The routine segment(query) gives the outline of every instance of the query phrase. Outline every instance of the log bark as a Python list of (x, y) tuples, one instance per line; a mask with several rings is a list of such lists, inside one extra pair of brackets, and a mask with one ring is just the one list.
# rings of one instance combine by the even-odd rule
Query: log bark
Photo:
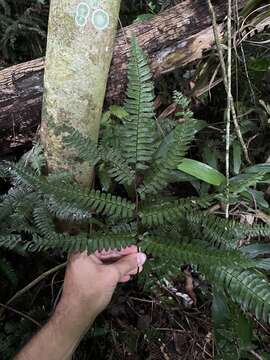
[[(181, 67), (201, 58), (204, 51), (212, 46), (214, 39), (206, 0), (186, 0), (156, 16), (150, 21), (134, 24), (118, 31), (114, 51), (107, 90), (106, 103), (121, 103), (123, 99), (127, 82), (126, 74), (129, 45), (129, 40), (132, 34), (136, 35), (140, 44), (149, 57), (150, 65), (155, 78)], [(0, 71), (0, 153), (7, 153), (11, 150), (29, 143), (40, 123), (43, 88), (43, 79), (44, 59), (38, 59)], [(227, 11), (227, 3), (221, 0), (217, 0), (214, 4), (219, 22), (223, 20)], [(240, 8), (246, 0), (238, 0)]]

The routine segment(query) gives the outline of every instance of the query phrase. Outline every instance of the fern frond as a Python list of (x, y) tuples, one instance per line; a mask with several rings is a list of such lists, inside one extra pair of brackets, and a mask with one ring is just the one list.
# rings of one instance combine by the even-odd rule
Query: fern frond
[(191, 263), (199, 265), (208, 278), (217, 286), (221, 287), (232, 299), (236, 303), (241, 307), (243, 311), (253, 312), (257, 319), (270, 323), (270, 284), (263, 274), (255, 270), (256, 262), (245, 256), (243, 257), (239, 251), (231, 250), (211, 250), (207, 251), (207, 248), (192, 244), (180, 244), (176, 241), (153, 238), (147, 238), (144, 242), (142, 246), (145, 250), (156, 256), (166, 256), (166, 258), (171, 258), (178, 259), (179, 263)]
[[(193, 116), (193, 112), (189, 110), (190, 105), (191, 101), (182, 93), (178, 91), (174, 91), (173, 98), (174, 102), (181, 107), (182, 112), (185, 112), (185, 117), (188, 117), (192, 118)], [(189, 115), (190, 113), (190, 117)]]
[(173, 131), (173, 140), (168, 146), (167, 152), (161, 160), (159, 159), (155, 161), (148, 174), (147, 174), (143, 183), (138, 190), (139, 193), (142, 199), (143, 198), (150, 194), (156, 194), (168, 185), (169, 180), (172, 173), (177, 167), (181, 162), (185, 155), (188, 149), (189, 145), (194, 138), (195, 133), (197, 132), (196, 125), (197, 121), (194, 119), (191, 120), (177, 125)]
[(26, 245), (27, 250), (35, 252), (38, 251), (44, 251), (50, 249), (57, 249), (68, 252), (81, 252), (88, 251), (88, 253), (92, 253), (97, 250), (106, 249), (115, 249), (128, 246), (135, 243), (136, 234), (132, 233), (116, 234), (106, 234), (97, 232), (92, 234), (82, 234), (74, 236), (67, 235), (63, 234), (53, 234), (49, 237), (44, 238), (34, 235), (32, 241)]
[(141, 247), (146, 251), (156, 256), (160, 256), (161, 254), (167, 258), (174, 258), (178, 259), (179, 263), (193, 263), (202, 266), (203, 270), (212, 268), (211, 266), (233, 266), (244, 269), (256, 267), (256, 262), (236, 250), (228, 250), (214, 249), (212, 248), (208, 250), (205, 244), (201, 246), (197, 243), (184, 243), (179, 240), (168, 239), (156, 237), (147, 237), (142, 243)]
[(7, 178), (10, 176), (10, 173), (8, 169), (8, 163), (4, 161), (1, 161), (0, 164), (0, 178), (6, 179)]
[(101, 156), (102, 160), (106, 163), (108, 163), (109, 167), (108, 172), (111, 177), (112, 178), (120, 184), (127, 185), (131, 185), (133, 182), (135, 178), (135, 173), (129, 166), (127, 162), (117, 150), (110, 148), (100, 148)]
[(184, 217), (187, 224), (191, 227), (193, 232), (195, 236), (208, 242), (217, 247), (228, 248), (236, 248), (237, 244), (237, 240), (241, 240), (245, 237), (244, 232), (244, 226), (238, 222), (233, 220), (229, 220), (219, 217), (210, 214), (206, 212), (197, 212), (187, 211)]
[(100, 160), (100, 156), (97, 144), (90, 139), (92, 138), (83, 136), (77, 129), (66, 127), (67, 133), (67, 134), (64, 139), (67, 145), (76, 149), (77, 150), (78, 158), (87, 161), (91, 166), (95, 166)]
[(187, 210), (193, 209), (193, 211), (200, 208), (208, 205), (212, 197), (208, 196), (204, 198), (194, 198), (196, 197), (189, 198), (185, 198), (168, 202), (163, 202), (152, 205), (141, 209), (138, 214), (141, 219), (143, 225), (150, 225), (148, 226), (157, 225), (163, 225), (166, 223), (174, 223), (181, 216), (183, 217)]
[(243, 232), (246, 236), (255, 237), (270, 237), (270, 226), (268, 225), (261, 224), (257, 224), (250, 226), (246, 225), (243, 227)]
[(75, 147), (78, 151), (78, 156), (84, 160), (89, 162), (92, 166), (96, 165), (99, 161), (103, 161), (104, 163), (108, 163), (109, 167), (109, 175), (119, 183), (124, 184), (131, 185), (134, 179), (134, 171), (132, 171), (123, 157), (117, 150), (110, 147), (106, 147), (100, 144), (98, 146), (89, 139), (83, 136), (78, 130), (73, 130), (71, 134), (66, 137), (67, 145)]
[(235, 248), (237, 245), (237, 241), (245, 239), (248, 236), (252, 238), (261, 236), (264, 237), (270, 237), (270, 226), (261, 224), (255, 225), (242, 224), (234, 220), (228, 220), (224, 218), (215, 216), (204, 212), (195, 212), (187, 211), (185, 215), (185, 219), (194, 232), (198, 237), (207, 241), (213, 244), (213, 245), (228, 248)]
[(245, 270), (237, 268), (233, 268), (221, 267), (212, 272), (211, 278), (224, 288), (225, 291), (232, 299), (236, 303), (246, 312), (252, 312), (259, 321), (262, 320), (270, 324), (270, 284), (264, 275), (259, 272), (257, 272), (250, 270)]
[(19, 162), (20, 163), (25, 167), (30, 166), (34, 172), (38, 175), (41, 175), (42, 168), (46, 165), (46, 160), (44, 154), (44, 150), (41, 144), (39, 143), (34, 144), (34, 145), (30, 151), (23, 155)]
[(92, 212), (88, 210), (79, 208), (70, 203), (69, 203), (62, 201), (57, 201), (51, 197), (47, 198), (49, 199), (45, 199), (45, 201), (48, 211), (59, 220), (73, 221), (88, 222), (91, 218), (92, 220)]
[(128, 114), (127, 120), (125, 121), (122, 136), (123, 141), (122, 146), (123, 154), (129, 164), (134, 166), (135, 169), (141, 170), (145, 170), (152, 159), (152, 156), (155, 150), (154, 141), (155, 128), (154, 113), (154, 86), (152, 80), (151, 82), (152, 75), (145, 56), (138, 44), (135, 38), (132, 38), (131, 49), (131, 57), (129, 62), (128, 73), (129, 85), (128, 83), (127, 98), (125, 104), (125, 109)]
[(51, 237), (51, 235), (55, 233), (55, 228), (53, 220), (50, 214), (44, 205), (40, 205), (36, 207), (35, 207), (33, 211), (33, 216), (34, 224), (42, 235), (45, 236), (49, 238)]
[(0, 204), (0, 220), (2, 220), (8, 218), (15, 210), (18, 205), (26, 202), (29, 195), (29, 190), (28, 188), (18, 187), (12, 187), (7, 194), (3, 196), (2, 201)]
[(13, 235), (7, 234), (9, 235), (1, 235), (0, 238), (0, 249), (1, 247), (7, 250), (13, 250), (17, 247), (20, 247), (21, 241), (21, 236), (17, 235)]
[(15, 167), (16, 174), (20, 177), (21, 181), (26, 183), (47, 195), (51, 195), (54, 199), (71, 203), (75, 206), (82, 209), (95, 211), (96, 213), (125, 218), (132, 217), (135, 209), (135, 205), (124, 198), (110, 194), (103, 193), (94, 190), (88, 191), (83, 189), (77, 184), (63, 184), (57, 185), (53, 183), (49, 183), (45, 178), (32, 176), (19, 167)]

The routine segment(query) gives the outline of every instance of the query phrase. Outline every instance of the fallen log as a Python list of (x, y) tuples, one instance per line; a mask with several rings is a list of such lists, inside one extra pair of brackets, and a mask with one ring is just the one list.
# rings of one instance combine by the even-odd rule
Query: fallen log
[[(106, 99), (106, 103), (122, 103), (127, 81), (127, 60), (129, 49), (129, 40), (132, 34), (136, 35), (140, 44), (148, 55), (151, 68), (155, 78), (201, 58), (204, 50), (208, 49), (212, 46), (214, 39), (206, 0), (185, 0), (185, 1), (159, 14), (149, 21), (134, 24), (118, 31), (110, 73)], [(2, 156), (14, 151), (17, 147), (21, 148), (25, 144), (30, 143), (40, 122), (43, 91), (43, 78), (44, 60), (43, 58), (16, 65), (0, 71), (0, 152)], [(221, 0), (217, 0), (215, 7), (218, 20), (222, 21), (227, 11), (227, 4)], [(244, 4), (244, 0), (239, 0), (239, 8)]]

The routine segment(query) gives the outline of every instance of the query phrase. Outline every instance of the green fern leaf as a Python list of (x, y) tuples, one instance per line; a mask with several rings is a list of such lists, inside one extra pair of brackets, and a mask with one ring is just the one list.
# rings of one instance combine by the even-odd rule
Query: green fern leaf
[(193, 263), (202, 266), (203, 270), (208, 269), (219, 264), (219, 266), (235, 266), (244, 269), (251, 268), (256, 266), (256, 262), (246, 256), (235, 250), (225, 250), (209, 248), (208, 251), (205, 245), (201, 246), (197, 243), (186, 243), (175, 240), (156, 237), (147, 237), (142, 243), (141, 247), (146, 251), (160, 257), (162, 253), (162, 257), (171, 258), (175, 258), (182, 263)]
[(125, 103), (125, 109), (128, 114), (127, 120), (125, 121), (121, 139), (123, 139), (122, 148), (123, 154), (127, 160), (128, 163), (134, 166), (135, 170), (145, 170), (152, 159), (152, 156), (155, 150), (154, 141), (155, 128), (154, 113), (154, 88), (153, 83), (151, 80), (152, 76), (145, 56), (138, 44), (135, 38), (132, 38), (131, 45), (131, 58), (129, 62), (128, 75), (129, 83), (127, 93), (127, 99)]
[(21, 242), (21, 236), (17, 235), (13, 235), (7, 234), (9, 235), (1, 235), (0, 238), (0, 249), (1, 247), (8, 250), (14, 250), (15, 248), (20, 246)]
[(46, 197), (45, 201), (48, 211), (55, 217), (60, 220), (73, 221), (85, 222), (89, 222), (92, 218), (92, 212), (88, 209), (84, 209), (74, 206), (73, 204), (62, 201), (57, 201), (51, 197), (48, 198)]
[(95, 211), (96, 213), (125, 218), (132, 217), (135, 209), (135, 205), (124, 198), (110, 194), (103, 193), (94, 190), (88, 191), (75, 184), (63, 184), (57, 185), (53, 183), (49, 183), (46, 179), (41, 177), (39, 178), (29, 174), (19, 167), (15, 166), (13, 168), (20, 180), (26, 183), (47, 195), (51, 195), (55, 200), (64, 201), (82, 209)]
[(92, 234), (82, 234), (74, 236), (67, 235), (63, 234), (53, 234), (49, 237), (45, 237), (45, 238), (34, 235), (32, 241), (26, 245), (27, 250), (35, 252), (38, 251), (44, 251), (50, 249), (57, 249), (68, 252), (81, 252), (88, 251), (88, 253), (92, 253), (97, 250), (106, 249), (115, 249), (128, 246), (136, 242), (136, 234), (129, 233), (119, 234), (106, 234), (97, 232)]
[(208, 196), (204, 198), (185, 198), (168, 202), (162, 202), (143, 208), (139, 212), (139, 216), (141, 220), (143, 225), (150, 225), (148, 226), (157, 225), (163, 225), (167, 223), (174, 223), (180, 217), (185, 215), (187, 211), (193, 209), (193, 211), (200, 208), (208, 205), (212, 197)]
[(225, 292), (230, 296), (235, 303), (239, 304), (243, 311), (253, 313), (259, 321), (262, 320), (270, 324), (270, 285), (267, 279), (261, 273), (250, 270), (246, 270), (235, 268), (219, 267), (216, 271), (212, 271), (211, 278), (224, 288)]
[(134, 172), (130, 168), (128, 164), (121, 154), (117, 150), (101, 144), (97, 145), (90, 140), (91, 139), (86, 138), (76, 130), (72, 131), (70, 129), (70, 134), (65, 138), (68, 145), (75, 147), (78, 151), (79, 157), (84, 160), (89, 162), (92, 166), (96, 165), (99, 161), (103, 161), (104, 163), (109, 165), (109, 175), (119, 183), (124, 184), (131, 185), (134, 180)]
[(147, 174), (143, 183), (138, 190), (141, 198), (145, 198), (146, 195), (153, 194), (158, 194), (158, 192), (167, 186), (172, 173), (177, 167), (181, 162), (185, 155), (188, 149), (189, 145), (194, 138), (194, 136), (197, 131), (196, 127), (197, 121), (194, 119), (190, 119), (192, 120), (177, 125), (173, 131), (173, 141), (169, 144), (167, 152), (161, 160), (159, 159), (155, 161), (148, 174)]
[(100, 160), (100, 156), (97, 144), (91, 140), (91, 138), (83, 136), (78, 130), (69, 127), (65, 127), (66, 130), (68, 134), (66, 135), (64, 139), (67, 145), (76, 149), (77, 151), (77, 156), (78, 158), (83, 160), (88, 161), (91, 166), (95, 166)]
[(53, 220), (50, 214), (44, 205), (42, 203), (42, 205), (35, 207), (33, 211), (33, 217), (34, 223), (38, 230), (42, 235), (47, 237), (50, 238), (52, 234), (56, 233), (55, 232), (55, 228)]

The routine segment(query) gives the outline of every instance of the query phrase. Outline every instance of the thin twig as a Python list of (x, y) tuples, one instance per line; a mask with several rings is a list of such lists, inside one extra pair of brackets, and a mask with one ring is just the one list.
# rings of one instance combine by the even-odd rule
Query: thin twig
[(28, 315), (17, 310), (7, 305), (0, 303), (0, 306), (6, 310), (8, 310), (13, 312), (21, 316), (22, 317), (23, 317), (30, 321), (39, 327), (43, 326), (42, 325), (34, 319)]
[(215, 11), (212, 4), (211, 0), (208, 0), (208, 4), (211, 15), (212, 16), (213, 28), (214, 35), (217, 48), (220, 62), (222, 71), (224, 86), (227, 93), (230, 98), (230, 102), (231, 112), (233, 120), (236, 133), (243, 150), (246, 161), (250, 164), (251, 162), (249, 158), (248, 151), (242, 135), (240, 127), (238, 123), (237, 114), (235, 109), (234, 100), (232, 95), (229, 90), (229, 84), (227, 75), (226, 70), (226, 66), (223, 54), (223, 50), (218, 31), (218, 26)]
[(263, 358), (257, 353), (253, 350), (248, 351), (251, 353), (249, 354), (252, 354), (255, 358), (259, 360), (263, 360)]
[(6, 305), (8, 305), (14, 301), (16, 299), (24, 294), (41, 281), (50, 275), (58, 271), (63, 268), (67, 265), (67, 262), (64, 263), (59, 265), (47, 271), (42, 274), (37, 278), (22, 289), (20, 290), (13, 296), (7, 301)]
[(227, 219), (229, 218), (229, 196), (230, 174), (230, 144), (231, 122), (231, 99), (232, 81), (231, 77), (232, 65), (232, 0), (228, 0), (228, 19), (227, 23), (228, 41), (228, 55), (227, 78), (228, 83), (227, 88), (227, 104), (226, 119), (227, 117), (226, 126), (226, 183), (227, 201), (225, 214)]

